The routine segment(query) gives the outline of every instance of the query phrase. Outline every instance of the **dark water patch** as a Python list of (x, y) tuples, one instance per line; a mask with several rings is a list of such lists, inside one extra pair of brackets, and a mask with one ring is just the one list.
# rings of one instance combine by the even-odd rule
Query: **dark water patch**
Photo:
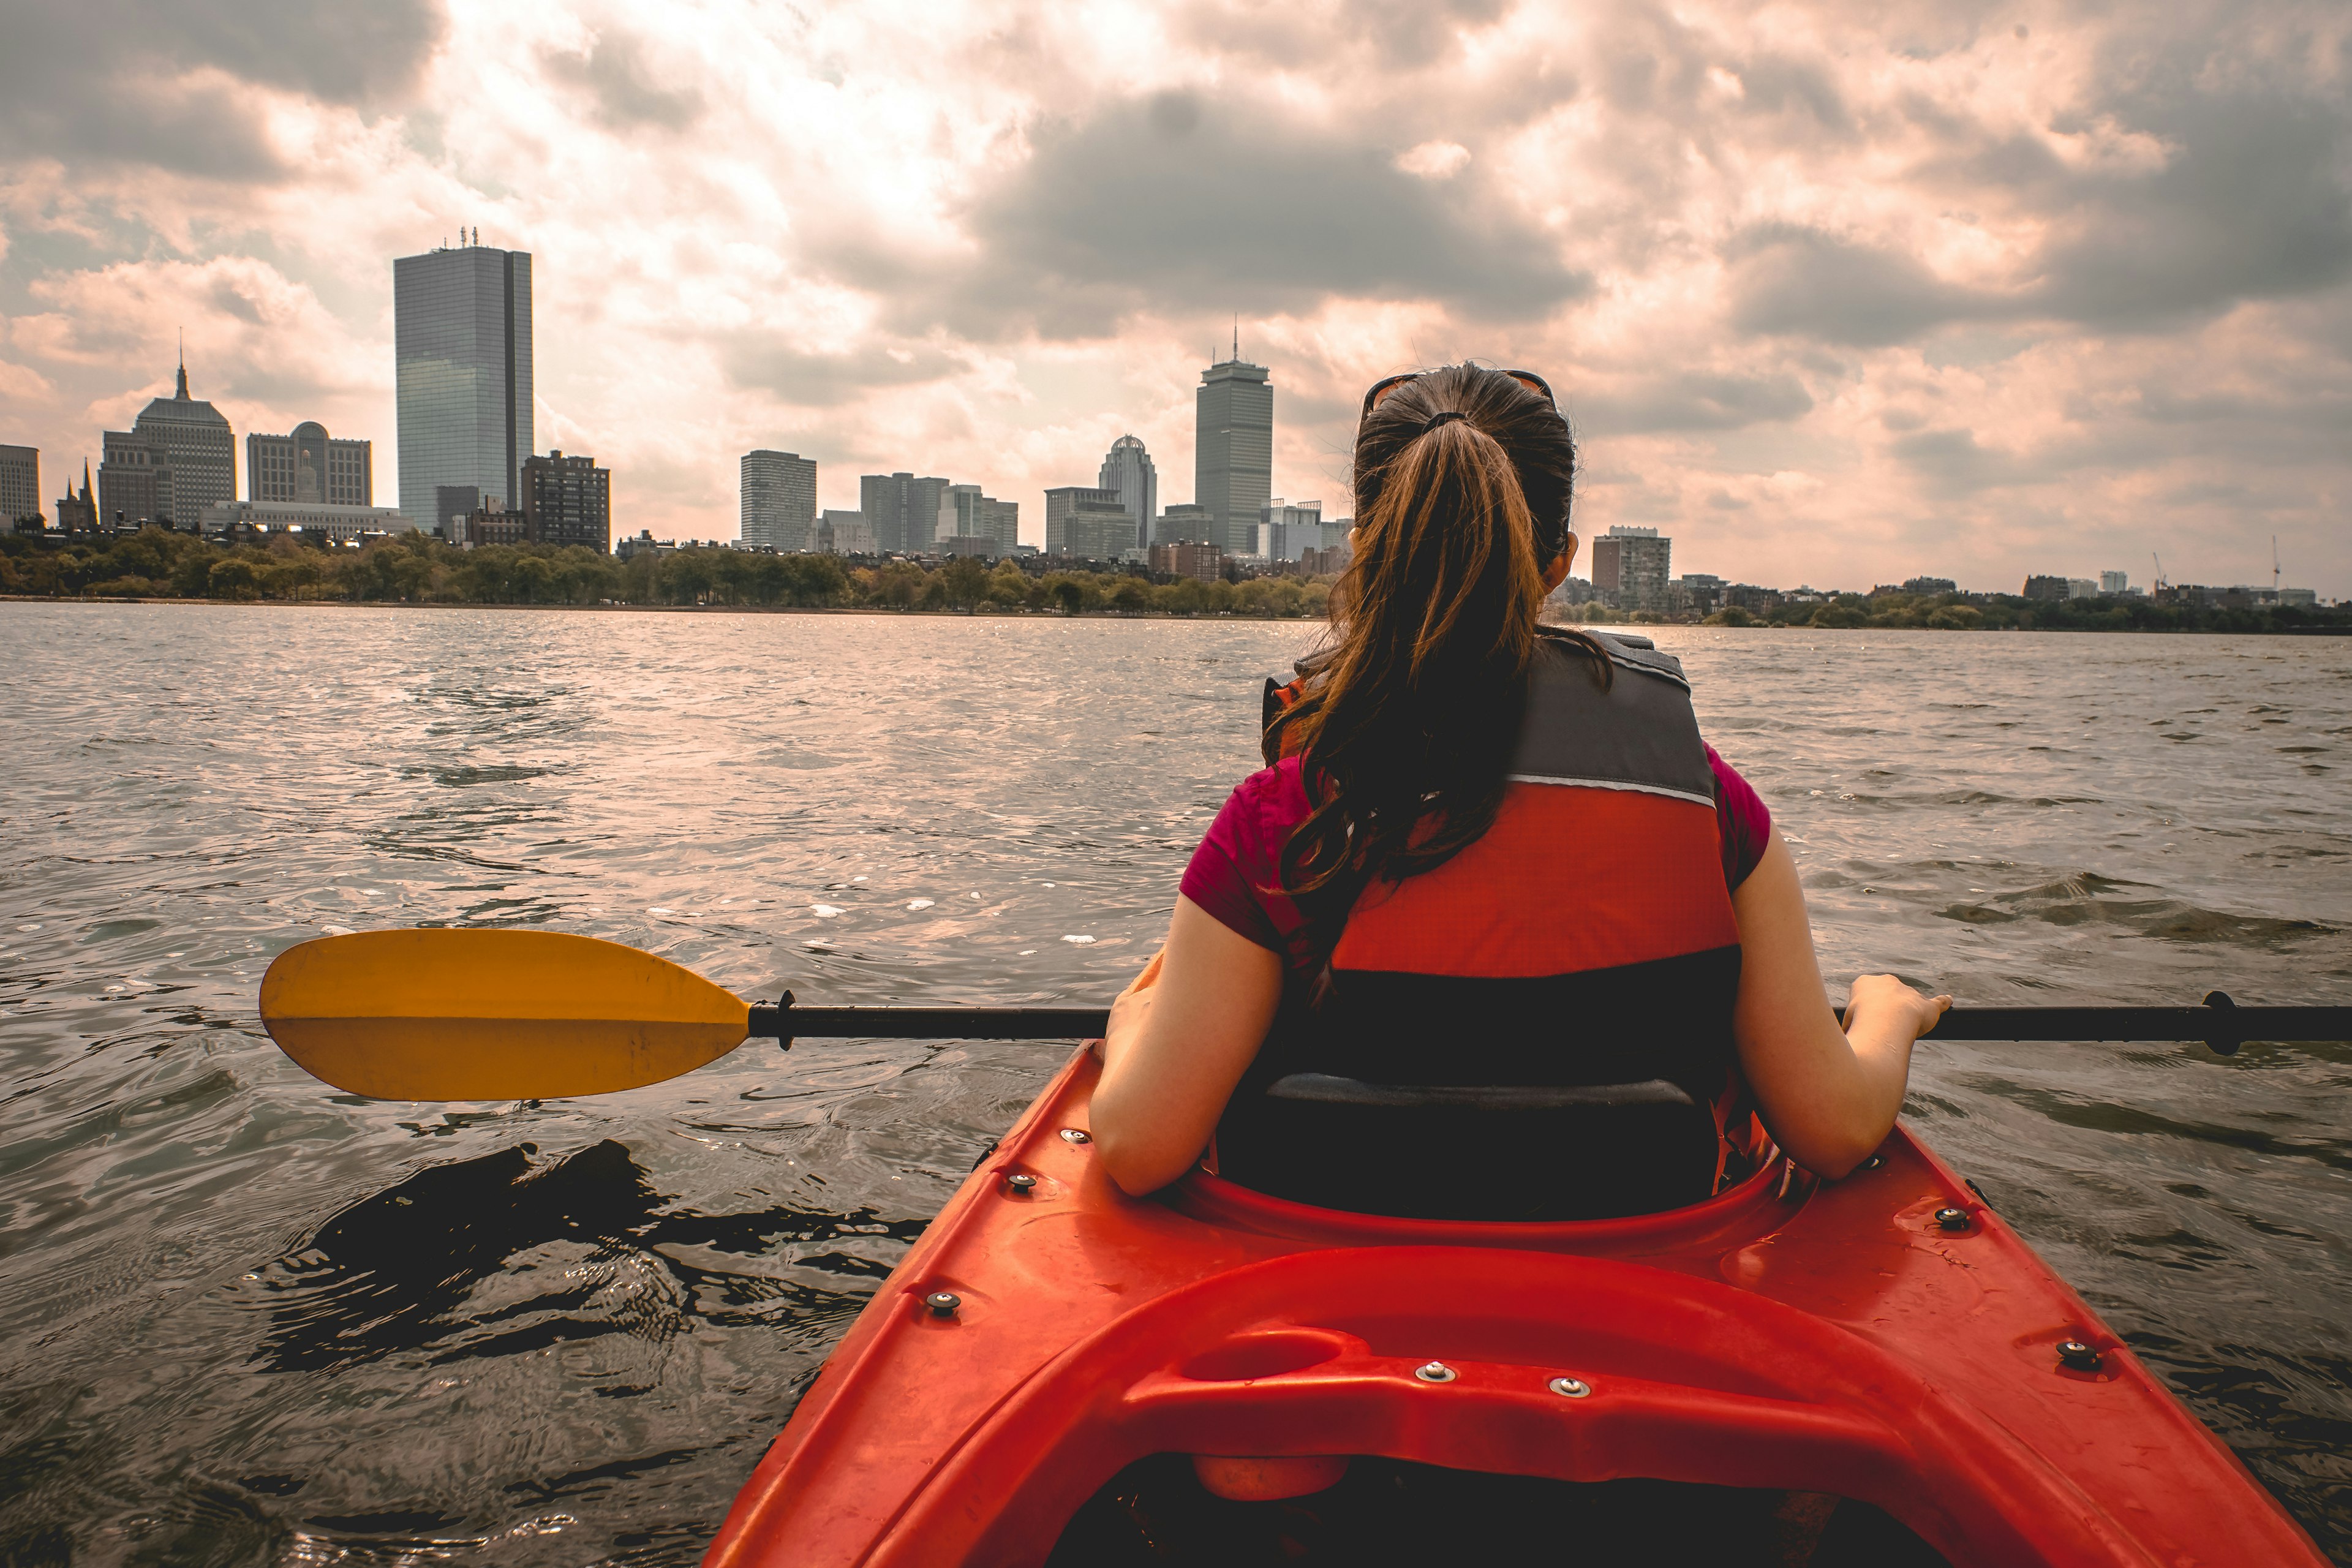
[(2056, 1124), (2126, 1137), (2159, 1137), (2233, 1149), (2271, 1158), (2313, 1162), (2335, 1170), (2352, 1171), (2352, 1149), (2341, 1138), (2290, 1137), (2217, 1122), (2182, 1121), (2133, 1106), (2084, 1100), (2053, 1091), (2011, 1086), (2008, 1095)]
[(550, 769), (522, 764), (486, 764), (435, 767), (414, 767), (402, 770), (404, 777), (430, 777), (435, 783), (446, 787), (462, 788), (480, 784), (515, 782), (546, 775)]
[(100, 922), (88, 929), (79, 940), (85, 944), (102, 942), (157, 929), (163, 923), (151, 919), (124, 919)]
[(2134, 899), (2105, 896), (2142, 885), (2087, 873), (1973, 902), (1956, 903), (1937, 911), (1940, 918), (1979, 927), (2029, 920), (2058, 927), (2112, 926), (2126, 933), (2170, 942), (2225, 944), (2279, 951), (2308, 939), (2336, 934), (2336, 929), (2315, 921), (2235, 914), (2200, 907), (2177, 899)]

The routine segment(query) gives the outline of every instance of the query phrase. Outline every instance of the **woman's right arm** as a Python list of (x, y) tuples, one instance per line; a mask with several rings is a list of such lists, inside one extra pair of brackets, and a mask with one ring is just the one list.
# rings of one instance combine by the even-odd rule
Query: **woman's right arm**
[(1799, 877), (1791, 856), (1775, 826), (1761, 860), (1733, 893), (1743, 958), (1734, 1027), (1743, 1072), (1776, 1142), (1803, 1167), (1827, 1178), (1842, 1177), (1874, 1152), (1891, 1131), (1903, 1101), (1912, 1046), (1949, 1005), (1949, 996), (1927, 997), (1891, 975), (1865, 975), (1856, 979), (1843, 1029), (1823, 989)]

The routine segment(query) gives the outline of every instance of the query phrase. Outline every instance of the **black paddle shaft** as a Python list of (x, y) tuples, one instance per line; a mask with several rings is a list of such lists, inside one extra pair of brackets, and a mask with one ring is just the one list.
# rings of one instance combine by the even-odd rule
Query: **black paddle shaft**
[[(2214, 992), (2202, 1006), (2126, 1006), (1954, 1007), (1942, 1017), (1928, 1037), (1937, 1040), (1998, 1041), (2203, 1041), (2221, 1055), (2233, 1055), (2247, 1039), (2352, 1040), (2352, 1006), (2236, 1006), (2225, 994)], [(1070, 1007), (801, 1006), (788, 991), (778, 1005), (753, 1005), (749, 1037), (779, 1038), (788, 1047), (793, 1038), (1084, 1039), (1100, 1037), (1107, 1027), (1108, 1009)]]

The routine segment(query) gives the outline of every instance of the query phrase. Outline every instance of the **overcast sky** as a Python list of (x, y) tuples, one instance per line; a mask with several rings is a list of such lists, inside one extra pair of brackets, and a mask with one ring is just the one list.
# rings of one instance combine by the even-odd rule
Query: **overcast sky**
[(1925, 572), (2013, 591), (2026, 572), (2150, 576), (2155, 551), (2177, 581), (2268, 582), (2274, 533), (2289, 583), (2352, 596), (2352, 5), (2324, 3), (1519, 4), (1503, 0), (1200, 0), (1188, 4), (564, 5), (559, 0), (0, 0), (0, 440), (38, 445), (47, 493), (171, 380), (175, 333), (184, 328), (192, 385), (245, 433), (313, 419), (374, 442), (378, 501), (397, 500), (390, 262), (471, 227), (534, 257), (539, 446), (590, 453), (613, 468), (616, 528), (696, 538), (735, 534), (739, 454), (774, 446), (817, 458), (822, 505), (855, 507), (860, 471), (935, 472), (1021, 502), (1024, 539), (1041, 539), (1044, 487), (1091, 483), (1108, 442), (1133, 430), (1159, 462), (1162, 505), (1192, 497), (1192, 387), (1238, 314), (1243, 353), (1274, 371), (1276, 493), (1345, 512), (1347, 455), (1361, 389), (1381, 373), (1467, 356), (1541, 371), (1559, 390), (1584, 444), (1579, 531), (1653, 524), (1675, 538), (1675, 567), (1768, 584), (1864, 586)]

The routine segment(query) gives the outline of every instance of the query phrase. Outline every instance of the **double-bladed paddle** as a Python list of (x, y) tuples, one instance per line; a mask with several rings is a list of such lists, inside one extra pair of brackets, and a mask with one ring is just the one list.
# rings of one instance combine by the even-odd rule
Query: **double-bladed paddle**
[[(612, 942), (540, 930), (437, 928), (353, 933), (311, 940), (287, 950), (272, 963), (260, 989), (261, 1019), (275, 1041), (304, 1069), (334, 1087), (374, 1099), (488, 1100), (566, 1098), (642, 1087), (677, 1077), (726, 1055), (750, 1037), (793, 1038), (1082, 1039), (1104, 1033), (1107, 1008), (803, 1007), (787, 993), (777, 1005), (753, 1005), (669, 960)], [(2352, 1006), (2238, 1007), (2218, 991), (2201, 1006), (1952, 1007), (1931, 1032), (1934, 1039), (2204, 1041), (2226, 1056), (2246, 1039), (2352, 1039)]]

